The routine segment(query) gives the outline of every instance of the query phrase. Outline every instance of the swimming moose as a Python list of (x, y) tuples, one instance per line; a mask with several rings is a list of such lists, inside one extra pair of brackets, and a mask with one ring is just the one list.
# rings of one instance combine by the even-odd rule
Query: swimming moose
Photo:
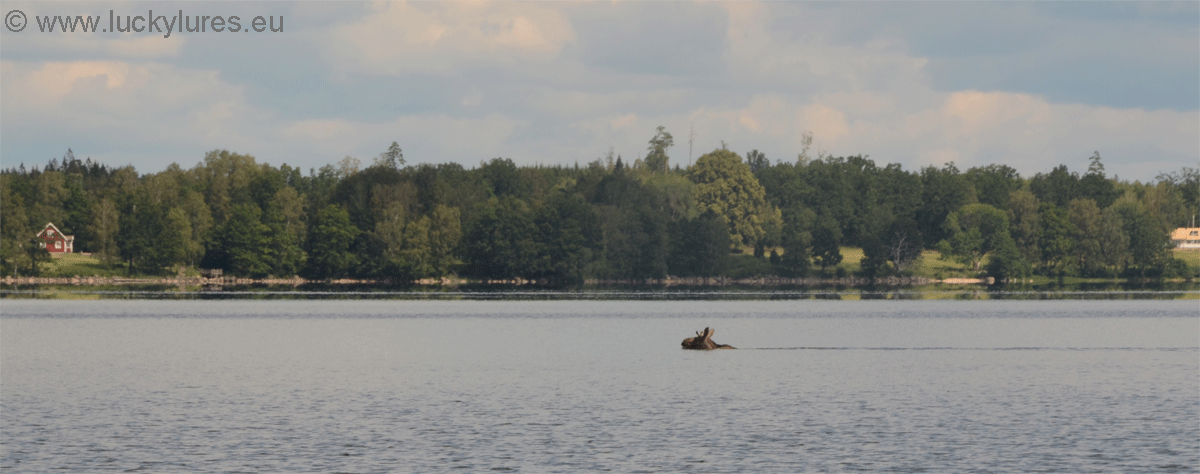
[(697, 337), (688, 338), (682, 341), (681, 345), (683, 349), (692, 350), (736, 349), (735, 347), (724, 344), (718, 344), (711, 340), (711, 338), (716, 330), (706, 327), (703, 332), (696, 332)]

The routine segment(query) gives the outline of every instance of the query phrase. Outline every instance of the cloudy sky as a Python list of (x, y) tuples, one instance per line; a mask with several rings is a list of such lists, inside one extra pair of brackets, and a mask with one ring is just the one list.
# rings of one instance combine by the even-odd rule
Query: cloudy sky
[[(756, 148), (773, 160), (795, 161), (805, 131), (814, 134), (813, 154), (868, 155), (878, 163), (901, 163), (907, 170), (954, 161), (961, 169), (993, 163), (1009, 164), (1027, 177), (1062, 164), (1083, 172), (1093, 151), (1099, 151), (1110, 175), (1142, 180), (1200, 162), (1200, 2), (857, 2), (851, 3), (595, 2), (344, 3), (306, 2), (112, 2), (78, 3), (3, 2), (6, 26), (0, 29), (0, 165), (42, 164), (72, 148), (77, 155), (153, 173), (174, 162), (190, 168), (215, 148), (251, 154), (261, 162), (316, 168), (350, 155), (368, 162), (396, 140), (409, 163), (454, 161), (470, 167), (493, 157), (509, 157), (519, 164), (585, 164), (611, 150), (631, 160), (643, 154), (658, 125), (675, 135), (672, 163), (683, 163), (724, 144), (742, 154)], [(38, 20), (47, 15), (100, 15), (101, 30), (109, 27), (109, 12), (118, 19), (149, 15), (151, 9), (163, 28), (169, 16), (239, 16), (243, 31), (92, 33), (41, 32)], [(255, 15), (283, 23), (282, 31), (245, 32)], [(25, 29), (19, 30), (12, 10), (25, 14)]]

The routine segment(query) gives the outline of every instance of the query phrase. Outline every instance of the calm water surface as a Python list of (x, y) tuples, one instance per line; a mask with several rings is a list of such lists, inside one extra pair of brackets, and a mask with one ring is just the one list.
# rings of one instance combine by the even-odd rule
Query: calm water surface
[[(518, 471), (531, 472), (835, 472), (856, 471), (1025, 472), (1171, 472), (1200, 470), (1200, 305), (1195, 301), (508, 301), (60, 301), (4, 300), (0, 307), (0, 469), (15, 471), (362, 472)], [(740, 347), (738, 351), (682, 352), (679, 341), (706, 326), (717, 328), (716, 341)]]

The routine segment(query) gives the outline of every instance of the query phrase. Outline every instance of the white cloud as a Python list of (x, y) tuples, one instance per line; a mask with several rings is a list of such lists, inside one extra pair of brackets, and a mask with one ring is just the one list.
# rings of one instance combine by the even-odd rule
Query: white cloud
[[(97, 155), (133, 156), (156, 152), (168, 158), (183, 148), (199, 155), (188, 157), (188, 161), (199, 160), (204, 149), (248, 147), (260, 140), (261, 124), (271, 115), (248, 105), (242, 88), (224, 82), (217, 71), (188, 70), (165, 64), (115, 61), (90, 61), (31, 63), (3, 61), (0, 66), (4, 77), (0, 115), (6, 137), (16, 135), (43, 142), (52, 142), (57, 149), (88, 144), (90, 149), (82, 152)], [(113, 164), (128, 164), (128, 158), (121, 158)]]
[(275, 136), (279, 142), (287, 142), (294, 151), (310, 155), (337, 157), (348, 154), (369, 158), (383, 151), (391, 141), (399, 141), (409, 161), (432, 162), (454, 161), (474, 164), (470, 157), (488, 157), (509, 146), (508, 141), (517, 130), (525, 125), (522, 121), (495, 114), (476, 119), (451, 117), (444, 114), (402, 116), (385, 122), (360, 122), (341, 119), (319, 119), (280, 124)]
[[(913, 53), (913, 37), (930, 44), (933, 33), (886, 27), (888, 18), (866, 18), (869, 29), (855, 23), (866, 7), (803, 3), (429, 3), (331, 4), (303, 2), (285, 7), (290, 33), (247, 40), (227, 37), (112, 37), (5, 35), (0, 117), (6, 161), (45, 142), (58, 151), (84, 142), (124, 161), (139, 155), (150, 162), (142, 170), (157, 170), (170, 161), (195, 162), (209, 149), (224, 148), (252, 154), (268, 162), (317, 167), (351, 154), (367, 160), (398, 140), (410, 161), (475, 163), (498, 155), (521, 163), (570, 163), (599, 157), (610, 147), (630, 160), (644, 153), (656, 126), (663, 125), (675, 136), (672, 162), (686, 163), (689, 127), (696, 129), (693, 158), (726, 142), (736, 152), (758, 149), (774, 159), (794, 160), (806, 130), (815, 133), (814, 150), (840, 155), (868, 154), (879, 163), (899, 162), (909, 169), (954, 160), (962, 169), (995, 162), (1009, 164), (1027, 176), (1063, 163), (1082, 171), (1093, 149), (1101, 152), (1108, 171), (1142, 179), (1195, 162), (1200, 155), (1200, 117), (1194, 105), (1167, 110), (1057, 101), (1050, 95), (991, 88), (940, 87), (930, 59)], [(1151, 36), (1127, 47), (1140, 51), (1162, 42), (1172, 49), (1182, 34), (1175, 30), (1163, 38)], [(986, 14), (1009, 7), (990, 5), (971, 24), (987, 23)], [(254, 61), (228, 59), (225, 48), (235, 48)], [(1040, 54), (1031, 40), (1017, 49), (1028, 55)], [(1021, 7), (1020, 15), (1036, 17), (1038, 9)], [(666, 22), (684, 18), (686, 27)], [(1058, 20), (1041, 16), (1046, 26)]]
[(551, 61), (574, 35), (570, 24), (560, 9), (536, 3), (472, 2), (439, 3), (425, 2), (391, 2), (375, 4), (370, 14), (354, 22), (335, 26), (329, 30), (327, 54), (337, 70), (389, 75), (420, 73), (447, 74), (485, 64), (495, 64), (516, 67), (523, 63)]

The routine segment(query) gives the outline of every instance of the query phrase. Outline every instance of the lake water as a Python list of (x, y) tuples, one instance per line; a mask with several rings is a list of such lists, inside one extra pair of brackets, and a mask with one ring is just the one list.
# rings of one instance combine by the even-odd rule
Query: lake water
[[(0, 468), (13, 471), (362, 472), (520, 471), (527, 472), (844, 472), (848, 471), (1033, 472), (1171, 472), (1200, 470), (1200, 304), (1196, 301), (452, 301), (88, 301), (3, 300), (0, 308)], [(717, 330), (714, 340), (739, 347), (739, 351), (680, 351), (680, 340), (707, 326)]]

